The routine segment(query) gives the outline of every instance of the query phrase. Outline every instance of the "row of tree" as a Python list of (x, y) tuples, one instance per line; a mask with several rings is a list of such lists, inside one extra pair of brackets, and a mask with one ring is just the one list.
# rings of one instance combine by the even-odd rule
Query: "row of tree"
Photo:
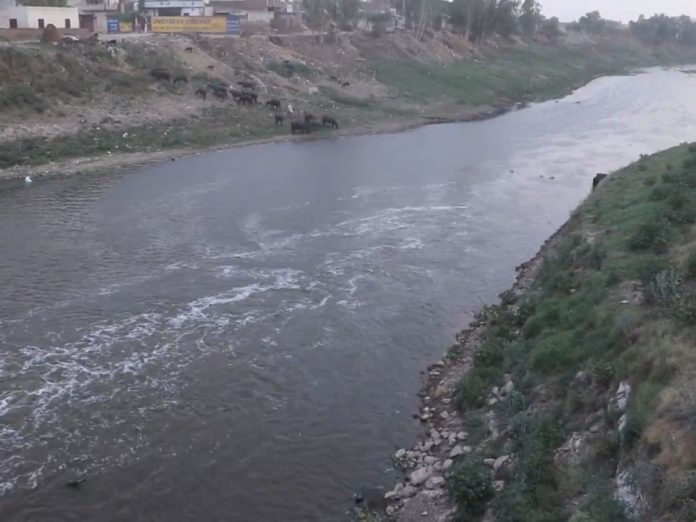
[(670, 17), (663, 14), (646, 18), (642, 16), (636, 21), (629, 23), (629, 30), (637, 39), (644, 43), (651, 45), (678, 44), (689, 45), (696, 45), (696, 22), (687, 16), (675, 17)]

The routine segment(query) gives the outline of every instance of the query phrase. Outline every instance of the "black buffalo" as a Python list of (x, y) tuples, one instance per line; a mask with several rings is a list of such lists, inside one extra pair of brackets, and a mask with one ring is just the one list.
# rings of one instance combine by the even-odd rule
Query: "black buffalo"
[(160, 68), (155, 68), (150, 71), (151, 76), (155, 78), (156, 80), (171, 81), (171, 74), (166, 69)]
[(593, 181), (592, 188), (593, 192), (599, 185), (607, 176), (607, 174), (602, 173), (598, 173), (594, 178)]
[(336, 119), (330, 116), (325, 115), (323, 116), (322, 117), (322, 125), (325, 126), (329, 125), (330, 126), (334, 129), (338, 129), (339, 125)]
[(284, 116), (281, 114), (274, 114), (274, 119), (276, 127), (277, 126), (282, 126), (284, 123)]
[(304, 122), (293, 121), (291, 124), (291, 134), (307, 134), (311, 133), (311, 124)]
[(279, 111), (281, 107), (281, 104), (279, 100), (275, 99), (272, 99), (267, 101), (265, 105), (275, 111)]

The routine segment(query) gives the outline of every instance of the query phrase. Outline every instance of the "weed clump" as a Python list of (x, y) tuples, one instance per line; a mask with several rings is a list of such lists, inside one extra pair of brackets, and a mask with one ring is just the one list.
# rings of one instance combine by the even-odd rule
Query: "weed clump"
[(485, 510), (487, 502), (493, 498), (494, 492), (490, 470), (482, 461), (474, 457), (467, 456), (457, 460), (448, 481), (448, 488), (451, 494), (458, 503), (461, 514), (465, 514), (471, 517), (481, 516)]

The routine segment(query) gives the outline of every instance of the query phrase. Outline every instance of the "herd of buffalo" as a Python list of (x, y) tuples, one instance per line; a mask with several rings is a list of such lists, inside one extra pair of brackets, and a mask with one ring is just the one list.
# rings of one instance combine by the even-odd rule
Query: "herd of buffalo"
[[(250, 81), (238, 81), (241, 90), (232, 89), (227, 85), (221, 82), (211, 82), (204, 87), (200, 87), (195, 90), (195, 95), (205, 100), (209, 92), (219, 100), (227, 100), (230, 96), (240, 106), (251, 106), (259, 103), (258, 95), (255, 91), (255, 84)], [(303, 112), (301, 120), (296, 119), (291, 107), (289, 104), (287, 114), (290, 119), (290, 129), (292, 134), (308, 134), (319, 128), (328, 127), (335, 129), (339, 127), (337, 120), (333, 117), (325, 115), (319, 120), (311, 113)], [(154, 68), (150, 73), (155, 80), (172, 83), (176, 86), (188, 83), (188, 78), (184, 75), (173, 75), (167, 70), (163, 68)], [(270, 99), (264, 104), (274, 112), (274, 119), (276, 127), (284, 125), (285, 117), (280, 113), (282, 105), (279, 99)]]

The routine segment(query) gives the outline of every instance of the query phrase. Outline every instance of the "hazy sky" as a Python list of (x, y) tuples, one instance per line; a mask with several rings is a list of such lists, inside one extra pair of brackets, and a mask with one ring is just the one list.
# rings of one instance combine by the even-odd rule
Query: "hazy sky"
[(648, 16), (657, 13), (664, 13), (670, 15), (688, 14), (696, 19), (696, 0), (538, 0), (541, 4), (544, 15), (548, 17), (557, 16), (563, 21), (570, 21), (576, 19), (589, 11), (598, 10), (604, 18), (626, 21), (635, 19), (641, 14)]

